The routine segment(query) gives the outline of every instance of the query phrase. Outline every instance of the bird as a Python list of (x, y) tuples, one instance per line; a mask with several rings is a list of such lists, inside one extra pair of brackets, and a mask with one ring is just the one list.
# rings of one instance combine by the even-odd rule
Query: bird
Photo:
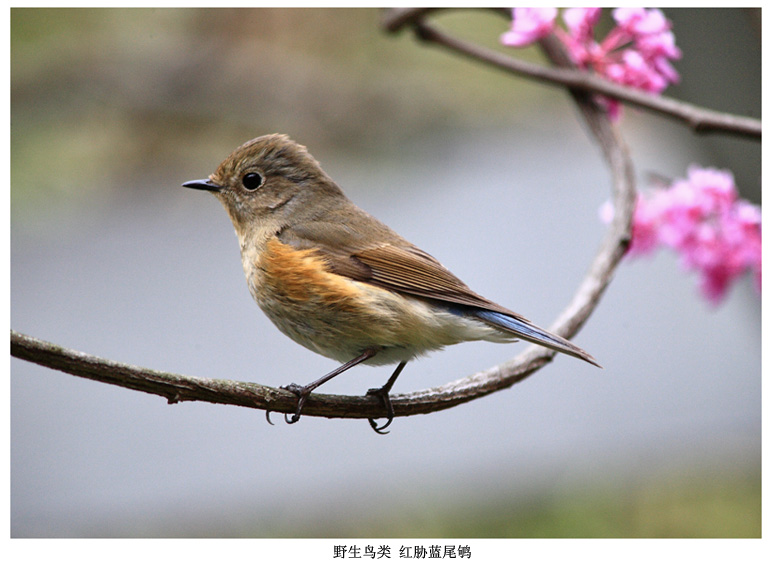
[(375, 433), (384, 434), (395, 417), (389, 392), (407, 363), (419, 356), (461, 342), (482, 340), (501, 343), (525, 340), (601, 367), (591, 355), (569, 341), (530, 322), (526, 318), (474, 292), (439, 261), (354, 204), (306, 149), (285, 134), (269, 134), (247, 141), (232, 152), (208, 178), (184, 182), (183, 187), (210, 192), (224, 205), (237, 235), (248, 289), (257, 304), (279, 330), (304, 347), (343, 364), (320, 378), (303, 386), (293, 383), (281, 387), (299, 398), (293, 416), (284, 415), (288, 424), (298, 422), (308, 396), (324, 383), (358, 364), (397, 365), (385, 384), (366, 393), (379, 398), (384, 408), (385, 424), (379, 426), (374, 418), (367, 418)]

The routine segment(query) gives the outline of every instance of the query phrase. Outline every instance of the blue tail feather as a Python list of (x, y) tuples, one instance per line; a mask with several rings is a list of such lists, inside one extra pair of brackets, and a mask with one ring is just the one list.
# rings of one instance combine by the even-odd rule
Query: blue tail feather
[(567, 354), (578, 358), (600, 367), (591, 355), (558, 335), (551, 333), (531, 323), (500, 312), (477, 308), (463, 310), (467, 314), (481, 319), (497, 327), (502, 328), (523, 339)]

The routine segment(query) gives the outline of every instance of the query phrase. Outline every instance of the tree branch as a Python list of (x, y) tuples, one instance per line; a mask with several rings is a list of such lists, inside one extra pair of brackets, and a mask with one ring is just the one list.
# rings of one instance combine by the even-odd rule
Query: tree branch
[[(11, 356), (73, 375), (134, 390), (165, 397), (170, 404), (186, 401), (200, 401), (254, 408), (285, 413), (295, 412), (298, 396), (288, 391), (255, 383), (197, 377), (155, 370), (118, 362), (67, 348), (11, 330)], [(429, 413), (454, 406), (496, 391), (509, 385), (496, 386), (496, 368), (488, 370), (438, 388), (390, 396), (396, 416), (402, 416)], [(303, 415), (321, 416), (331, 418), (372, 418), (384, 415), (382, 401), (374, 397), (319, 394), (313, 392), (303, 408)], [(514, 365), (520, 380), (554, 357), (546, 354), (539, 358), (532, 358)]]
[[(170, 404), (182, 401), (204, 401), (284, 412), (294, 412), (297, 401), (296, 396), (288, 391), (252, 383), (194, 377), (148, 369), (116, 362), (58, 346), (11, 330), (11, 352), (12, 356), (78, 376), (166, 397)], [(571, 301), (551, 327), (559, 334), (571, 339), (586, 321), (599, 301), (630, 241), (630, 227), (635, 198), (635, 190), (632, 163), (626, 148), (614, 127), (586, 90), (576, 87), (570, 90), (590, 131), (598, 142), (611, 171), (613, 180), (612, 189), (615, 215), (588, 272)], [(512, 360), (435, 388), (391, 396), (395, 416), (404, 416), (429, 413), (455, 406), (509, 387), (521, 381), (551, 361), (555, 353), (533, 344)], [(331, 395), (312, 393), (303, 409), (303, 414), (336, 418), (376, 418), (384, 415), (381, 402), (376, 397)], [(557, 66), (569, 66), (570, 62), (560, 43), (549, 37), (541, 46)]]
[(550, 68), (507, 56), (499, 52), (453, 37), (425, 23), (422, 18), (437, 9), (390, 9), (385, 11), (382, 23), (387, 31), (396, 32), (408, 26), (412, 28), (418, 38), (448, 49), (462, 55), (513, 74), (572, 89), (597, 93), (664, 116), (682, 121), (699, 134), (719, 132), (760, 140), (762, 131), (761, 120), (718, 112), (693, 105), (674, 99), (649, 93), (612, 82), (594, 74), (574, 68)]

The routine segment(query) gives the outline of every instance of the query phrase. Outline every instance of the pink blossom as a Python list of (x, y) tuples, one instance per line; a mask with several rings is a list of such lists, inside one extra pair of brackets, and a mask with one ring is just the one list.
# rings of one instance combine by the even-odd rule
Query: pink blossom
[[(734, 281), (750, 270), (757, 288), (760, 292), (761, 274), (761, 213), (759, 207), (739, 198), (732, 175), (725, 171), (693, 166), (688, 169), (688, 179), (676, 180), (667, 188), (654, 190), (646, 196), (638, 195), (633, 220), (632, 241), (629, 251), (631, 257), (652, 253), (659, 245), (671, 248), (679, 254), (681, 265), (686, 270), (699, 272), (700, 278), (700, 291), (713, 305), (721, 301)], [(604, 206), (604, 218), (609, 218), (608, 206)]]
[(653, 92), (661, 92), (667, 85), (667, 80), (658, 73), (656, 69), (652, 67), (651, 61), (645, 59), (640, 52), (630, 49), (621, 52), (621, 56), (618, 61), (607, 66), (605, 70), (605, 75), (613, 81), (630, 86), (639, 88), (646, 91)]
[(593, 62), (602, 58), (602, 51), (595, 41), (593, 36), (594, 28), (600, 17), (601, 13), (601, 8), (570, 8), (563, 11), (563, 18), (569, 33), (559, 33), (560, 38), (566, 46), (573, 61), (581, 68), (592, 67)]
[(563, 13), (563, 19), (572, 37), (581, 42), (586, 42), (593, 39), (593, 30), (599, 19), (601, 14), (601, 8), (568, 8)]
[(510, 30), (501, 35), (501, 42), (505, 45), (516, 47), (522, 47), (540, 39), (550, 33), (554, 26), (554, 21), (557, 15), (557, 8), (514, 8), (512, 26)]
[[(669, 84), (677, 82), (680, 78), (670, 61), (681, 58), (681, 52), (676, 46), (670, 23), (659, 9), (631, 8), (617, 8), (612, 13), (616, 25), (600, 43), (594, 37), (594, 29), (600, 18), (601, 8), (568, 8), (561, 14), (567, 30), (557, 29), (556, 33), (565, 45), (572, 59), (579, 68), (591, 70), (612, 81), (654, 93), (661, 93)], [(528, 45), (553, 30), (556, 8), (515, 8), (513, 12), (512, 30), (502, 35), (502, 42), (506, 45), (518, 47)], [(599, 97), (613, 118), (619, 115), (620, 103)]]
[(655, 34), (668, 30), (670, 27), (669, 23), (660, 10), (656, 9), (647, 10), (643, 8), (621, 7), (613, 10), (612, 15), (619, 27), (623, 29), (631, 36), (635, 37), (640, 35)]

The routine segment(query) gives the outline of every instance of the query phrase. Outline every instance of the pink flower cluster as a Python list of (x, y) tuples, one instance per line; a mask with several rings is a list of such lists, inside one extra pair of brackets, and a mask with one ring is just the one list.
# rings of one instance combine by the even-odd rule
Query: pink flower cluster
[[(682, 57), (670, 29), (670, 23), (658, 9), (630, 8), (616, 8), (612, 13), (616, 25), (599, 44), (594, 38), (594, 28), (601, 15), (601, 8), (571, 8), (564, 10), (562, 16), (567, 30), (555, 29), (556, 8), (514, 8), (512, 28), (501, 36), (502, 44), (521, 48), (545, 36), (554, 30), (566, 46), (573, 61), (582, 69), (590, 69), (611, 81), (656, 93), (662, 92), (668, 84), (677, 82), (680, 77), (669, 61)], [(619, 102), (606, 100), (610, 114), (616, 118), (619, 113)]]
[(557, 8), (512, 8), (513, 19), (510, 30), (501, 35), (501, 42), (505, 45), (513, 47), (524, 47), (548, 35), (554, 28), (554, 22), (557, 16)]
[[(655, 190), (648, 197), (638, 196), (633, 219), (633, 236), (629, 254), (635, 256), (650, 253), (661, 245), (679, 252), (683, 269), (699, 271), (701, 278), (700, 288), (703, 294), (711, 303), (716, 304), (722, 300), (733, 281), (750, 270), (753, 274), (758, 291), (761, 287), (761, 212), (759, 207), (739, 198), (731, 172), (693, 166), (688, 171), (688, 179), (675, 181), (669, 188)], [(610, 221), (613, 211), (611, 204), (607, 202), (600, 212), (605, 221)]]

